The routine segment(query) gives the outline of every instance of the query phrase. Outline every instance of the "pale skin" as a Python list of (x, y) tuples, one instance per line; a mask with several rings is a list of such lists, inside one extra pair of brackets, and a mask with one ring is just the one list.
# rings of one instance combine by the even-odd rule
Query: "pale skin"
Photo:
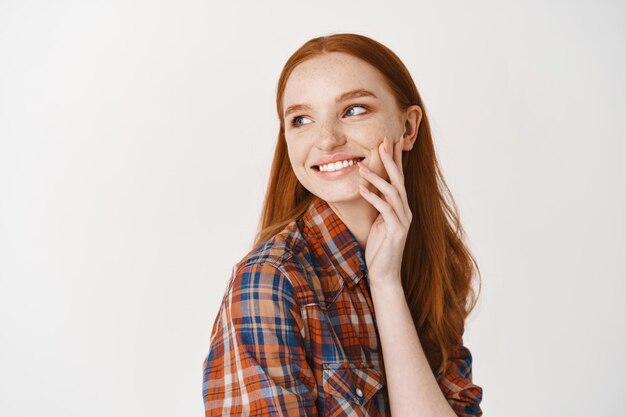
[[(364, 250), (376, 320), (382, 347), (391, 412), (394, 417), (455, 417), (456, 415), (442, 393), (432, 372), (419, 340), (401, 284), (401, 262), (412, 214), (408, 204), (402, 168), (402, 152), (413, 148), (422, 114), (421, 108), (415, 104), (401, 111), (379, 72), (369, 64), (343, 53), (331, 53), (307, 60), (294, 69), (285, 87), (284, 109), (296, 103), (307, 105), (285, 119), (285, 137), (292, 166), (298, 179), (310, 192), (324, 199), (343, 221)], [(333, 180), (322, 179), (313, 171), (312, 164), (318, 158), (342, 152), (365, 157), (358, 170)], [(344, 101), (336, 101), (341, 94), (356, 89), (364, 89), (373, 93), (376, 97), (353, 97)], [(367, 108), (367, 112), (344, 118), (346, 111), (361, 107)], [(310, 119), (311, 123), (291, 125), (290, 121), (304, 119)]]
[[(388, 151), (381, 145), (381, 155), (391, 179), (391, 184), (363, 167), (360, 168), (362, 176), (381, 191), (385, 198), (382, 198), (364, 188), (361, 192), (381, 213), (374, 223), (368, 239), (368, 249), (373, 246), (369, 243), (378, 242), (377, 251), (366, 250), (366, 263), (374, 265), (377, 272), (370, 275), (370, 285), (383, 352), (392, 416), (424, 416), (455, 417), (456, 415), (441, 392), (424, 353), (407, 304), (401, 283), (400, 272), (402, 254), (412, 216), (408, 205), (401, 162), (402, 144), (399, 140), (395, 145), (387, 144)], [(387, 267), (390, 273), (382, 273)]]

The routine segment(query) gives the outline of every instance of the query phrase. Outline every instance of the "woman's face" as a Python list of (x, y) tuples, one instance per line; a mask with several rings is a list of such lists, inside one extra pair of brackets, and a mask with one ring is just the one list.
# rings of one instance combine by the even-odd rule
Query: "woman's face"
[[(421, 117), (419, 106), (412, 106), (406, 111), (400, 111), (392, 94), (378, 70), (367, 63), (348, 54), (333, 52), (310, 59), (298, 65), (288, 79), (283, 96), (285, 135), (290, 161), (296, 176), (302, 185), (313, 194), (329, 202), (342, 202), (362, 198), (359, 192), (359, 174), (355, 159), (360, 161), (382, 178), (389, 179), (379, 153), (379, 146), (386, 135), (393, 143), (403, 139), (405, 151), (411, 149)], [(341, 164), (343, 168), (336, 164), (319, 167), (323, 162), (336, 161), (353, 161)], [(367, 187), (375, 193), (379, 190), (365, 181)]]

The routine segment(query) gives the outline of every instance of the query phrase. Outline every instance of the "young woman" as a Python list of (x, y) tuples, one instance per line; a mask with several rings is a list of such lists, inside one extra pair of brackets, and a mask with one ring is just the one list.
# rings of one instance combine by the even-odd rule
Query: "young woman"
[(463, 344), (464, 321), (477, 303), (470, 281), (478, 267), (462, 240), (463, 232), (453, 200), (439, 170), (424, 105), (406, 67), (389, 48), (365, 36), (353, 34), (336, 34), (309, 40), (288, 59), (278, 81), (277, 108), (280, 126), (260, 227), (253, 249), (235, 266), (212, 331), (210, 351), (204, 361), (203, 396), (207, 416), (238, 415), (263, 416), (481, 416), (482, 388), (472, 382), (472, 354)]

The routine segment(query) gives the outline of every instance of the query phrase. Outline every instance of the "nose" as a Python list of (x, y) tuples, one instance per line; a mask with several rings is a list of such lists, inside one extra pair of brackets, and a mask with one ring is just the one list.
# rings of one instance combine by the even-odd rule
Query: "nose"
[(317, 146), (320, 150), (325, 151), (329, 151), (335, 148), (335, 147), (344, 145), (346, 142), (346, 135), (337, 128), (337, 126), (332, 123), (326, 123), (320, 128), (319, 137), (317, 141)]

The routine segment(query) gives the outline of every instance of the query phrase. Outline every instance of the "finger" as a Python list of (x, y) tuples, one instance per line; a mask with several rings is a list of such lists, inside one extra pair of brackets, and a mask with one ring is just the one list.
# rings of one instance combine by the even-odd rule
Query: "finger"
[(398, 141), (397, 146), (397, 151), (395, 146), (394, 148), (394, 160), (396, 163), (400, 172), (401, 172), (402, 176), (404, 176), (402, 161), (402, 136)]
[[(381, 159), (389, 176), (391, 183), (392, 184), (397, 187), (401, 184), (401, 173), (398, 169), (396, 161), (394, 159), (395, 145), (392, 141), (385, 137), (382, 144), (379, 146), (379, 150), (381, 157)], [(389, 150), (390, 151), (385, 151), (385, 145)]]
[(391, 233), (404, 233), (404, 226), (400, 222), (395, 212), (391, 206), (381, 198), (374, 193), (369, 191), (365, 186), (361, 185), (359, 186), (361, 195), (373, 205), (381, 214)]
[(391, 184), (395, 187), (400, 197), (402, 210), (403, 214), (408, 218), (409, 209), (408, 200), (406, 193), (404, 181), (404, 177), (395, 160), (394, 159), (394, 154), (397, 154), (398, 145), (401, 146), (401, 143), (392, 144), (392, 141), (385, 137), (384, 142), (389, 142), (388, 145), (389, 152), (386, 152), (382, 146), (380, 147), (381, 155), (381, 159), (391, 180)]
[(375, 173), (359, 162), (357, 163), (361, 177), (372, 184), (379, 189), (386, 199), (391, 205), (402, 224), (406, 224), (410, 223), (408, 217), (404, 208), (404, 204), (399, 194), (397, 189)]
[(409, 208), (408, 201), (404, 179), (404, 175), (402, 161), (402, 137), (394, 146), (394, 151), (393, 153), (394, 157), (394, 161), (397, 165), (400, 179), (401, 187), (398, 187), (402, 199), (405, 204), (405, 207)]

